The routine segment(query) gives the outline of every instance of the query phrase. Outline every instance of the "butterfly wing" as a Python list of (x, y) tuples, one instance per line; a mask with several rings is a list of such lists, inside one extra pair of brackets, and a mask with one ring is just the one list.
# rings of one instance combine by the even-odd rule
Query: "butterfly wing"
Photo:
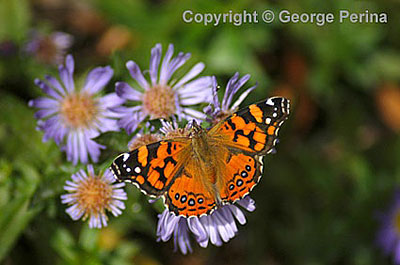
[(225, 144), (232, 149), (237, 149), (251, 154), (264, 155), (272, 151), (276, 143), (279, 130), (284, 121), (288, 118), (289, 112), (289, 100), (281, 97), (275, 97), (249, 106), (238, 111), (226, 119), (220, 124), (213, 128), (212, 128), (210, 132), (225, 136), (226, 138)]
[(114, 175), (118, 180), (130, 182), (139, 188), (144, 194), (156, 197), (162, 195), (175, 177), (181, 173), (183, 163), (179, 157), (182, 151), (187, 144), (185, 142), (173, 141), (161, 141), (151, 144), (142, 146), (130, 152), (119, 155), (114, 161), (111, 166), (111, 169)]
[(281, 97), (275, 97), (249, 106), (238, 111), (211, 130), (218, 136), (222, 136), (224, 140), (224, 144), (231, 152), (226, 162), (226, 167), (223, 176), (223, 187), (218, 188), (223, 204), (230, 204), (245, 197), (258, 183), (261, 177), (263, 168), (262, 161), (262, 156), (273, 151), (277, 140), (279, 130), (284, 121), (288, 118), (289, 112), (289, 100)]
[(262, 157), (257, 155), (249, 155), (241, 153), (231, 154), (227, 161), (226, 169), (224, 176), (224, 181), (225, 185), (221, 188), (220, 192), (220, 196), (223, 203), (231, 204), (243, 198), (250, 193), (252, 189), (256, 186), (259, 181), (261, 177), (263, 167), (262, 162)]
[(203, 184), (199, 175), (191, 172), (184, 168), (181, 175), (174, 179), (173, 183), (167, 190), (164, 197), (165, 199), (164, 203), (168, 207), (169, 211), (173, 212), (177, 215), (188, 217), (191, 216), (199, 216), (211, 214), (211, 213), (217, 206), (217, 205), (214, 199), (214, 195), (207, 191)]

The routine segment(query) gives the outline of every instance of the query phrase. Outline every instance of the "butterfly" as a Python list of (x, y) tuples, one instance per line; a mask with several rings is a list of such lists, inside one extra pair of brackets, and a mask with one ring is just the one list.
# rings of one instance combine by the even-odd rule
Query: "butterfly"
[(150, 144), (142, 146), (130, 152), (124, 153), (118, 156), (111, 165), (111, 169), (117, 180), (130, 182), (139, 188), (143, 193), (152, 197), (162, 197), (167, 208), (176, 215), (187, 217), (209, 215), (218, 207), (227, 204), (232, 204), (248, 195), (260, 180), (263, 168), (262, 156), (274, 151), (279, 130), (284, 121), (288, 118), (290, 105), (289, 100), (281, 97), (273, 97), (239, 110), (221, 121), (209, 129), (205, 129), (194, 122), (187, 136), (163, 140)]

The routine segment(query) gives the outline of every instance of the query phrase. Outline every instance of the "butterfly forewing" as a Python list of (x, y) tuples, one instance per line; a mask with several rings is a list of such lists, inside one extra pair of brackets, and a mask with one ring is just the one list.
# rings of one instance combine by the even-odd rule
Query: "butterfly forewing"
[(179, 158), (179, 154), (185, 146), (185, 144), (181, 142), (167, 141), (161, 141), (152, 144), (146, 145), (127, 153), (123, 153), (114, 160), (111, 167), (112, 171), (118, 180), (123, 181), (131, 182), (137, 186), (141, 191), (147, 195), (154, 196), (159, 196), (164, 194), (165, 190), (174, 178), (175, 176), (180, 174), (180, 169), (182, 168), (182, 164)]
[(264, 155), (272, 151), (276, 143), (279, 130), (284, 121), (288, 118), (289, 112), (289, 100), (281, 97), (275, 97), (249, 106), (238, 111), (224, 121), (216, 128), (210, 129), (227, 137), (226, 145), (232, 148), (241, 150), (250, 153), (255, 153), (259, 155)]

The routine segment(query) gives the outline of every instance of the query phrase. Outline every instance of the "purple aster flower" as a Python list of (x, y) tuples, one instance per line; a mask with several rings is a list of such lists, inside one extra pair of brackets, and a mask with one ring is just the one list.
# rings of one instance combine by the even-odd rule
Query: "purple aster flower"
[(116, 82), (116, 91), (118, 95), (134, 105), (127, 107), (121, 107), (117, 109), (123, 116), (119, 122), (120, 126), (125, 128), (128, 133), (134, 132), (139, 124), (147, 117), (151, 119), (162, 118), (168, 118), (176, 114), (178, 118), (193, 119), (204, 119), (205, 115), (198, 111), (191, 109), (190, 106), (204, 102), (209, 103), (212, 99), (211, 77), (207, 76), (196, 78), (202, 71), (205, 67), (203, 63), (198, 63), (187, 73), (179, 79), (172, 78), (175, 72), (190, 58), (190, 54), (181, 52), (175, 57), (173, 57), (174, 47), (171, 43), (162, 61), (161, 60), (162, 49), (161, 44), (157, 44), (151, 51), (150, 66), (148, 72), (150, 77), (150, 81), (146, 80), (139, 66), (133, 61), (128, 61), (126, 66), (129, 71), (132, 78), (136, 81), (136, 85), (132, 88), (127, 82)]
[(393, 200), (392, 204), (386, 213), (379, 215), (380, 218), (381, 226), (377, 234), (377, 243), (383, 251), (386, 256), (392, 254), (394, 259), (394, 264), (400, 264), (400, 190), (396, 190)]
[[(236, 221), (243, 225), (246, 223), (246, 219), (241, 209), (235, 205), (223, 205), (218, 208), (209, 215), (205, 216), (197, 217), (196, 216), (187, 218), (182, 216), (177, 216), (165, 209), (163, 213), (159, 214), (159, 218), (157, 232), (158, 241), (167, 241), (173, 236), (175, 251), (179, 248), (183, 254), (187, 254), (188, 252), (192, 252), (192, 248), (189, 236), (191, 232), (200, 246), (204, 248), (208, 246), (209, 242), (217, 246), (221, 246), (223, 242), (227, 242), (235, 236), (238, 232)], [(255, 201), (248, 196), (236, 203), (242, 207), (251, 212), (255, 210)]]
[(252, 90), (253, 90), (258, 86), (256, 85), (251, 87), (244, 91), (234, 103), (232, 104), (233, 97), (246, 82), (250, 79), (250, 75), (246, 75), (239, 79), (239, 74), (237, 71), (230, 79), (227, 84), (223, 98), (220, 104), (217, 92), (218, 88), (217, 82), (215, 77), (213, 76), (212, 80), (213, 94), (213, 99), (212, 104), (204, 108), (204, 111), (208, 116), (206, 120), (214, 124), (218, 123), (221, 120), (232, 114), (238, 110), (239, 106)]
[(104, 132), (111, 131), (118, 131), (119, 127), (116, 119), (119, 115), (110, 109), (119, 106), (123, 103), (123, 100), (113, 93), (100, 97), (99, 93), (106, 85), (110, 80), (113, 74), (113, 70), (108, 66), (104, 67), (98, 67), (89, 72), (84, 85), (80, 90), (76, 90), (73, 78), (74, 66), (74, 61), (72, 55), (67, 55), (65, 66), (61, 65), (59, 67), (60, 78), (62, 82), (51, 76), (46, 76), (44, 81), (36, 79), (35, 84), (40, 87), (47, 96), (38, 98), (30, 101), (29, 106), (41, 109), (35, 113), (35, 118), (38, 119), (38, 129), (44, 131), (43, 141), (48, 141), (51, 137), (66, 152), (68, 161), (72, 161), (75, 165), (79, 161), (87, 164), (89, 155), (93, 162), (97, 162), (100, 154), (100, 150), (106, 147), (97, 143), (92, 139)]
[(31, 34), (32, 36), (30, 41), (26, 44), (25, 49), (27, 52), (35, 56), (36, 59), (40, 62), (48, 64), (61, 64), (65, 56), (67, 51), (72, 45), (73, 41), (73, 37), (69, 34), (62, 32), (54, 32), (49, 35), (45, 35), (34, 30)]
[(122, 188), (126, 185), (123, 183), (119, 183), (113, 184), (115, 179), (111, 171), (107, 169), (103, 174), (96, 175), (94, 171), (93, 166), (89, 164), (87, 167), (87, 174), (83, 169), (72, 175), (72, 181), (68, 180), (63, 188), (70, 193), (62, 195), (61, 196), (62, 203), (70, 205), (70, 207), (66, 209), (67, 214), (74, 220), (79, 220), (81, 217), (84, 221), (89, 218), (89, 228), (101, 228), (107, 226), (107, 216), (105, 212), (106, 210), (111, 212), (115, 216), (121, 215), (123, 210), (126, 208), (122, 200), (127, 200), (127, 195)]

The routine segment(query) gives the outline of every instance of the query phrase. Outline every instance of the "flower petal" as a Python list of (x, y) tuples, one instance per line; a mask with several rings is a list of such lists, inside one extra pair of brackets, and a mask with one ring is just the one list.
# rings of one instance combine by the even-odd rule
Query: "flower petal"
[(152, 84), (152, 86), (155, 86), (157, 82), (158, 76), (158, 70), (160, 62), (162, 49), (161, 44), (157, 43), (153, 49), (152, 47), (151, 54), (149, 71)]
[(62, 65), (59, 66), (59, 74), (61, 79), (64, 84), (65, 87), (68, 92), (68, 93), (72, 93), (74, 90), (75, 89), (73, 77), (74, 67), (74, 61), (72, 56), (71, 55), (67, 55), (65, 62), (65, 67)]
[(160, 76), (159, 83), (162, 85), (166, 85), (167, 81), (168, 81), (166, 78), (168, 74), (168, 69), (174, 50), (174, 46), (171, 44), (169, 44), (168, 49), (163, 59), (160, 71)]
[(39, 97), (39, 98), (32, 100), (29, 101), (28, 104), (30, 107), (41, 108), (45, 109), (58, 108), (59, 106), (59, 101), (45, 97)]
[(43, 92), (52, 97), (56, 99), (61, 100), (62, 98), (58, 93), (51, 88), (45, 83), (39, 79), (35, 79), (35, 85), (39, 86), (41, 88)]
[(254, 211), (256, 207), (255, 205), (255, 201), (251, 198), (249, 197), (251, 196), (246, 196), (246, 197), (238, 201), (238, 204), (247, 210), (247, 211), (252, 212)]
[(205, 76), (194, 80), (186, 84), (178, 90), (177, 91), (181, 97), (186, 97), (190, 96), (195, 95), (198, 93), (208, 93), (212, 98), (212, 78), (209, 76)]
[(105, 67), (98, 67), (89, 72), (89, 73), (86, 79), (85, 84), (82, 90), (82, 91), (86, 92), (90, 94), (94, 94), (97, 93), (105, 87), (111, 79), (113, 75), (113, 70), (111, 67), (107, 66)]
[(136, 63), (132, 61), (128, 61), (126, 64), (126, 66), (130, 73), (131, 77), (137, 81), (141, 87), (145, 89), (145, 90), (149, 89), (149, 85), (147, 81), (144, 77), (139, 67)]
[(251, 87), (241, 94), (240, 96), (231, 107), (230, 109), (232, 110), (236, 110), (243, 101), (248, 95), (250, 92), (254, 90), (257, 86), (256, 84), (255, 86)]
[[(72, 54), (71, 56), (70, 54), (66, 56), (65, 64), (68, 72), (69, 72), (69, 75), (71, 78), (74, 72), (74, 60), (72, 56)], [(72, 80), (73, 79), (69, 80), (72, 81)]]
[(34, 115), (35, 118), (38, 119), (42, 119), (50, 116), (51, 115), (52, 115), (58, 111), (58, 109), (56, 108), (50, 108), (48, 109), (42, 109), (37, 111)]
[(232, 101), (233, 96), (246, 82), (250, 79), (250, 75), (248, 74), (238, 80), (237, 83), (233, 84), (233, 87), (231, 93), (229, 93), (227, 101), (226, 100), (227, 105), (225, 105), (225, 109), (228, 109), (230, 104)]
[(183, 85), (192, 79), (197, 76), (202, 72), (205, 67), (204, 63), (200, 62), (201, 63), (198, 63), (183, 77), (171, 88), (176, 89), (178, 89)]
[(244, 225), (246, 223), (246, 219), (243, 213), (239, 208), (234, 205), (230, 205), (229, 208), (230, 209), (232, 213), (241, 225)]
[(48, 84), (52, 87), (56, 89), (60, 94), (65, 96), (66, 94), (65, 90), (57, 79), (52, 76), (48, 75), (45, 75), (45, 78)]
[(229, 105), (230, 105), (230, 102), (228, 102), (228, 98), (230, 94), (231, 96), (233, 89), (234, 91), (234, 85), (239, 77), (239, 73), (237, 71), (229, 80), (227, 85), (226, 88), (223, 99), (221, 104), (223, 110), (227, 110)]
[(106, 149), (106, 147), (97, 143), (88, 136), (85, 137), (85, 142), (92, 161), (96, 163), (97, 162), (101, 152), (100, 150), (102, 149)]
[(189, 117), (196, 119), (198, 121), (204, 120), (206, 117), (207, 116), (203, 113), (189, 108), (183, 108), (183, 112), (188, 115), (186, 116)]
[(141, 101), (142, 97), (142, 93), (134, 89), (128, 84), (124, 82), (117, 82), (116, 85), (116, 93), (119, 97), (130, 100), (135, 101)]
[[(190, 53), (186, 53), (180, 52), (175, 58), (174, 57), (168, 66), (167, 70), (167, 72), (164, 78), (165, 84), (168, 82), (177, 69), (179, 69), (191, 56), (191, 54)], [(160, 84), (162, 81), (160, 77), (160, 79)]]

